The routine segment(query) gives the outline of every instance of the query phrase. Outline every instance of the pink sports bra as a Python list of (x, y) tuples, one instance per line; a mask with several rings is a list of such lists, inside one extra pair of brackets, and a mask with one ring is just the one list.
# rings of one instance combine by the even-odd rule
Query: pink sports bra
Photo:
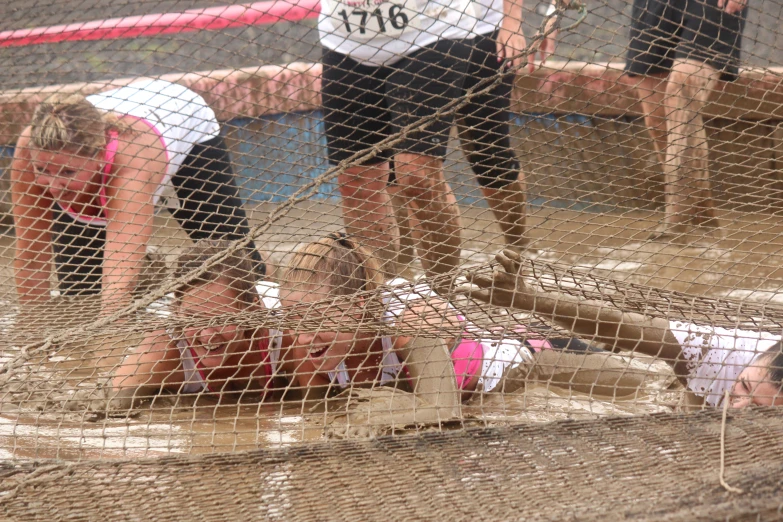
[(106, 188), (107, 179), (112, 170), (119, 144), (118, 135), (117, 131), (113, 130), (109, 132), (104, 158), (104, 164), (101, 177), (101, 183), (99, 191), (99, 199), (101, 210), (100, 214), (96, 216), (88, 216), (74, 212), (69, 206), (59, 202), (55, 202), (61, 209), (73, 219), (78, 222), (95, 226), (106, 226), (105, 208), (107, 203)]
[[(109, 130), (108, 135), (104, 158), (104, 165), (101, 178), (101, 184), (98, 195), (101, 210), (99, 215), (95, 216), (88, 216), (74, 212), (70, 207), (61, 203), (57, 202), (58, 206), (75, 221), (94, 226), (106, 226), (107, 222), (106, 209), (108, 199), (106, 193), (106, 187), (108, 178), (112, 171), (119, 145), (119, 133), (115, 130)], [(166, 154), (166, 161), (169, 162), (169, 153), (164, 138), (158, 129), (145, 119), (130, 115), (124, 115), (123, 118), (128, 118), (145, 123), (158, 137)]]

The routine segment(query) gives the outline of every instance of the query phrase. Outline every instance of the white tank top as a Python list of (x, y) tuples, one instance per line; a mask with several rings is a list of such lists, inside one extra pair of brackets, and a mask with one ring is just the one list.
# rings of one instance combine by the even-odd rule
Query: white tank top
[(219, 136), (220, 126), (214, 112), (200, 95), (183, 86), (162, 80), (143, 80), (120, 88), (89, 96), (85, 98), (98, 109), (119, 114), (132, 116), (144, 120), (160, 137), (167, 154), (168, 163), (165, 177), (161, 184), (161, 189), (179, 169), (194, 146)]
[(474, 32), (479, 35), (485, 35), (493, 32), (498, 29), (503, 19), (503, 0), (475, 0), (474, 5), (475, 13), (478, 20)]
[(472, 0), (321, 0), (321, 11), (318, 24), (320, 40), (324, 47), (348, 56), (365, 65), (376, 66), (390, 65), (401, 58), (441, 39), (460, 39), (469, 38), (477, 23)]
[(759, 355), (764, 353), (781, 340), (781, 336), (763, 332), (702, 326), (682, 321), (670, 321), (670, 329), (681, 346), (683, 355), (687, 362), (688, 375), (687, 387), (697, 395), (704, 397), (707, 404), (716, 408), (721, 404), (726, 390), (731, 391), (737, 379), (744, 369), (751, 365)]

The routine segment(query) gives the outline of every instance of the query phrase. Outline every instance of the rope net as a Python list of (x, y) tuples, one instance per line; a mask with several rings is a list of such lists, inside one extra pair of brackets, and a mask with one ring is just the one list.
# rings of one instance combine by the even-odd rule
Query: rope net
[[(772, 459), (781, 420), (775, 408), (726, 415), (726, 408), (783, 405), (780, 194), (783, 151), (780, 1), (655, 0), (535, 3), (453, 0), (366, 2), (331, 0), (230, 5), (214, 1), (7, 2), (0, 8), (0, 157), (4, 235), (0, 237), (0, 456), (8, 466), (0, 475), (6, 516), (51, 516), (48, 507), (29, 503), (34, 494), (76, 517), (90, 513), (62, 505), (101, 487), (100, 502), (122, 511), (135, 500), (164, 497), (144, 518), (171, 519), (193, 496), (210, 494), (205, 469), (241, 502), (257, 503), (267, 518), (320, 518), (310, 510), (312, 478), (344, 480), (355, 489), (350, 503), (384, 483), (401, 492), (401, 470), (480, 503), (489, 475), (508, 478), (495, 518), (515, 516), (518, 483), (559, 496), (555, 482), (618, 478), (600, 503), (591, 491), (530, 514), (530, 518), (605, 517), (606, 513), (690, 519), (778, 514), (780, 463)], [(752, 495), (754, 502), (726, 501), (724, 456), (727, 482)], [(432, 517), (468, 513), (457, 504), (432, 504)], [(378, 506), (363, 503), (344, 518), (368, 519)], [(657, 495), (645, 496), (626, 482), (651, 484)], [(700, 483), (684, 492), (680, 477)]]

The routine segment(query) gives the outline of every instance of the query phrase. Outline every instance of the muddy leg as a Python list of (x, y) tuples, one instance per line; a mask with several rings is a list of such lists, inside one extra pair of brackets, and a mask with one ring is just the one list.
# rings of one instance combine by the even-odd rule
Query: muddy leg
[(492, 210), (504, 235), (505, 241), (508, 247), (521, 253), (527, 250), (531, 239), (526, 235), (526, 185), (524, 179), (524, 174), (520, 171), (518, 180), (500, 189), (482, 187), (482, 191)]
[(647, 76), (635, 77), (629, 79), (641, 104), (646, 127), (651, 139), (657, 160), (664, 174), (665, 206), (665, 214), (664, 221), (647, 238), (651, 240), (668, 240), (686, 233), (688, 228), (684, 221), (686, 220), (684, 216), (679, 216), (672, 212), (673, 206), (673, 197), (671, 193), (673, 188), (671, 175), (667, 173), (666, 162), (667, 138), (667, 124), (665, 99), (668, 75), (651, 75)]
[(399, 249), (399, 234), (389, 196), (386, 190), (389, 173), (389, 166), (386, 162), (378, 165), (351, 167), (338, 177), (339, 186), (342, 198), (343, 217), (347, 233), (358, 240), (362, 245), (371, 250), (381, 263), (381, 267), (388, 278), (397, 276), (397, 253)]
[(666, 185), (666, 225), (681, 227), (689, 223), (714, 228), (718, 227), (708, 168), (708, 149), (706, 133), (701, 114), (709, 94), (714, 88), (719, 78), (719, 72), (712, 67), (692, 60), (676, 60), (669, 78), (664, 102), (666, 106), (668, 136), (665, 167)]
[(407, 153), (401, 153), (394, 158), (398, 182), (401, 187), (401, 193), (408, 203), (412, 220), (419, 223), (417, 229), (419, 234), (418, 249), (424, 268), (428, 276), (432, 276), (447, 273), (457, 268), (459, 264), (461, 249), (461, 241), (460, 237), (461, 225), (460, 215), (456, 200), (443, 174), (443, 159)]

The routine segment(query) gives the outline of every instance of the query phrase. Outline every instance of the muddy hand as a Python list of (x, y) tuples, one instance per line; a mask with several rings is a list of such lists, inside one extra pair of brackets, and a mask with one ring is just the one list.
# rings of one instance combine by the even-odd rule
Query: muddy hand
[(501, 266), (503, 270), (495, 269), (491, 277), (478, 274), (474, 275), (470, 281), (474, 286), (460, 287), (458, 291), (466, 294), (470, 297), (496, 306), (531, 311), (533, 304), (533, 294), (525, 284), (522, 275), (522, 259), (521, 255), (511, 250), (507, 249), (496, 255), (496, 260)]

